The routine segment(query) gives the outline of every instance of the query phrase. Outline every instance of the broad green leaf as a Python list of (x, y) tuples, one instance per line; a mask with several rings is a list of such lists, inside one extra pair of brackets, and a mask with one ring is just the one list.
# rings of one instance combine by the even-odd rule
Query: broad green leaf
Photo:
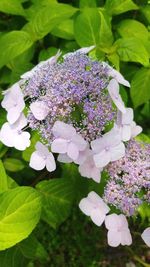
[(138, 209), (138, 211), (144, 221), (146, 218), (150, 218), (150, 205), (148, 203), (144, 202)]
[(138, 8), (138, 6), (131, 0), (106, 0), (106, 2), (105, 7), (108, 13), (112, 15), (116, 15), (132, 10), (137, 10)]
[(44, 61), (55, 55), (56, 55), (56, 54), (58, 51), (59, 50), (55, 47), (50, 47), (47, 49), (42, 49), (40, 52), (38, 59), (39, 63), (40, 61)]
[(89, 7), (96, 7), (97, 5), (97, 1), (95, 0), (80, 0), (79, 4), (80, 8)]
[(95, 45), (99, 44), (100, 36), (100, 16), (98, 10), (94, 8), (85, 8), (76, 18), (75, 20), (74, 27), (75, 38), (77, 42), (81, 47)]
[(20, 243), (17, 245), (20, 249), (25, 258), (33, 259), (34, 261), (34, 259), (45, 260), (47, 259), (48, 255), (46, 251), (42, 245), (36, 238), (32, 233), (28, 238), (24, 240)]
[(131, 97), (135, 108), (136, 107), (137, 107), (144, 103), (146, 103), (150, 98), (150, 68), (141, 68), (139, 71), (138, 70), (132, 80), (131, 85)]
[(22, 170), (22, 168), (23, 170), (25, 166), (24, 164), (21, 160), (13, 158), (6, 158), (3, 163), (4, 163), (5, 169), (12, 172), (17, 172)]
[(52, 34), (57, 37), (63, 38), (67, 40), (73, 40), (74, 38), (74, 33), (73, 20), (69, 19), (67, 20), (62, 21), (58, 26), (57, 26), (52, 30)]
[(14, 247), (0, 252), (0, 266), (3, 267), (23, 267), (27, 266), (27, 264), (29, 260), (23, 257), (23, 256), (20, 250), (17, 246)]
[(143, 7), (142, 6), (141, 10), (144, 16), (148, 22), (149, 24), (150, 22), (150, 5), (147, 5)]
[(0, 161), (0, 193), (1, 193), (7, 190), (8, 188), (7, 175), (5, 171), (5, 169), (1, 160)]
[(24, 52), (25, 51), (30, 47), (32, 46), (32, 42), (29, 35), (26, 32), (22, 31), (13, 31), (3, 35), (0, 39), (0, 49), (1, 53), (0, 60), (0, 68), (8, 63), (13, 59)]
[(64, 4), (52, 3), (52, 4), (45, 7), (41, 8), (36, 12), (35, 16), (33, 16), (31, 20), (28, 24), (27, 23), (23, 29), (29, 33), (32, 39), (32, 40), (37, 41), (35, 40), (41, 39), (50, 32), (51, 32), (51, 30), (64, 20), (69, 18), (76, 13), (77, 9), (69, 5)]
[(17, 188), (9, 190), (1, 194), (0, 195), (0, 233), (1, 231), (0, 240), (0, 250), (3, 250), (12, 246), (29, 236), (29, 235), (35, 227), (39, 220), (41, 211), (41, 200), (40, 196), (37, 191), (29, 187), (17, 187)]
[(47, 181), (43, 181), (39, 183), (36, 187), (38, 190), (43, 196), (43, 210), (42, 219), (48, 223), (50, 225), (55, 228), (57, 227), (69, 216), (72, 203), (74, 197), (76, 193), (75, 192), (76, 189), (72, 180), (70, 179), (63, 178), (59, 179), (55, 179)]
[(101, 21), (100, 24), (100, 39), (99, 43), (100, 47), (110, 47), (112, 45), (113, 41), (113, 35), (111, 29), (111, 24), (110, 24), (106, 14), (107, 13), (103, 12), (100, 10), (99, 12)]
[(8, 188), (11, 189), (15, 188), (19, 186), (16, 182), (17, 181), (13, 180), (10, 176), (7, 176), (7, 178)]
[(145, 66), (148, 66), (149, 64), (149, 55), (144, 45), (140, 39), (133, 37), (129, 37), (131, 38), (122, 38), (117, 40), (115, 44), (119, 47), (117, 47), (117, 52), (119, 56), (121, 61), (128, 62), (135, 62), (140, 63)]
[(150, 144), (150, 136), (149, 136), (145, 134), (142, 133), (134, 138), (138, 141), (140, 141)]
[(25, 15), (25, 12), (21, 4), (20, 0), (0, 0), (0, 11), (6, 13), (17, 15)]
[(121, 36), (122, 37), (126, 38), (131, 37), (136, 37), (142, 40), (148, 40), (149, 36), (149, 33), (147, 29), (144, 24), (143, 24), (140, 22), (136, 20), (130, 19), (125, 19), (127, 20), (123, 20), (118, 24), (117, 29), (117, 30)]
[(108, 59), (114, 66), (117, 70), (119, 70), (120, 64), (120, 62), (118, 54), (115, 52), (116, 53), (109, 54), (107, 55)]

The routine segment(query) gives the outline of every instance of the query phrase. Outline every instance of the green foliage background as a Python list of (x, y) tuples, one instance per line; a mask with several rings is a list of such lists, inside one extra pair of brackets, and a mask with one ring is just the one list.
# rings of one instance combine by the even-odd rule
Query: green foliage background
[[(143, 127), (144, 133), (139, 138), (148, 142), (150, 138), (150, 50), (150, 1), (146, 0), (68, 0), (0, 0), (0, 92), (19, 80), (21, 74), (29, 70), (40, 61), (45, 60), (54, 55), (60, 49), (64, 54), (82, 47), (96, 45), (96, 49), (91, 52), (91, 56), (99, 60), (107, 61), (122, 73), (131, 83), (131, 89), (121, 88), (121, 93), (126, 105), (134, 108), (136, 122)], [(54, 175), (44, 172), (37, 173), (28, 167), (28, 162), (38, 137), (35, 132), (32, 136), (32, 146), (22, 153), (13, 149), (9, 149), (0, 143), (0, 251), (0, 267), (32, 267), (36, 266), (67, 267), (109, 267), (113, 266), (120, 267), (125, 267), (128, 261), (135, 261), (136, 266), (150, 266), (148, 252), (140, 239), (139, 234), (147, 224), (150, 212), (148, 207), (144, 206), (140, 211), (138, 218), (132, 220), (134, 241), (136, 245), (131, 248), (108, 249), (106, 242), (106, 233), (104, 229), (100, 229), (91, 223), (78, 209), (77, 203), (91, 188), (102, 194), (102, 182), (99, 186), (80, 177), (75, 166), (60, 166)], [(0, 126), (6, 121), (6, 112), (0, 108)]]

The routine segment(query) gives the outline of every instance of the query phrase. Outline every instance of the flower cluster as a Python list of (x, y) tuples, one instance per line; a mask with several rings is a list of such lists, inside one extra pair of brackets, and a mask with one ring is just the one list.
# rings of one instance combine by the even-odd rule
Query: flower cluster
[[(9, 147), (14, 147), (19, 150), (23, 151), (30, 146), (30, 135), (27, 131), (28, 128), (38, 131), (41, 137), (35, 146), (35, 150), (31, 156), (30, 163), (30, 167), (36, 170), (41, 170), (45, 168), (50, 172), (55, 171), (56, 167), (56, 158), (53, 154), (57, 154), (57, 161), (63, 163), (73, 163), (77, 164), (80, 175), (99, 183), (101, 179), (101, 172), (104, 170), (110, 174), (110, 179), (105, 189), (105, 193), (102, 200), (95, 192), (89, 193), (88, 197), (81, 200), (79, 207), (86, 215), (90, 216), (94, 223), (99, 226), (105, 221), (106, 228), (108, 229), (108, 242), (111, 246), (126, 245), (130, 245), (132, 240), (125, 215), (132, 215), (137, 206), (141, 203), (141, 198), (137, 195), (144, 189), (147, 193), (144, 198), (149, 199), (149, 167), (148, 163), (149, 157), (149, 146), (138, 144), (132, 139), (142, 131), (141, 127), (136, 125), (133, 119), (133, 110), (130, 108), (126, 108), (119, 92), (119, 84), (130, 87), (129, 81), (128, 83), (121, 74), (106, 63), (94, 60), (87, 55), (94, 47), (80, 49), (73, 53), (69, 53), (61, 57), (60, 51), (54, 56), (46, 61), (40, 63), (30, 71), (22, 75), (20, 81), (4, 92), (4, 98), (1, 104), (3, 108), (7, 111), (7, 121), (2, 127), (0, 131), (0, 141)], [(118, 215), (114, 214), (106, 215), (111, 211), (107, 204), (112, 204), (119, 208), (123, 214)], [(129, 141), (129, 144), (123, 143)]]
[(125, 214), (129, 216), (134, 214), (136, 210), (142, 202), (142, 201), (146, 200), (150, 203), (149, 195), (150, 189), (150, 144), (146, 144), (138, 142), (134, 140), (130, 140), (128, 144), (127, 144), (125, 156), (119, 160), (114, 162), (113, 164), (111, 163), (107, 166), (107, 170), (109, 174), (110, 179), (105, 189), (104, 198), (107, 203), (115, 205), (119, 209)]

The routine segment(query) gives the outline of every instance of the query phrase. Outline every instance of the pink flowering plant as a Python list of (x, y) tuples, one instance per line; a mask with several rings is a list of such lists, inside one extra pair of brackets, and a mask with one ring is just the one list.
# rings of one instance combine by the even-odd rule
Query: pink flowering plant
[[(23, 188), (20, 192), (17, 187), (14, 191), (14, 198), (23, 193), (25, 204), (34, 195), (34, 221), (29, 232), (35, 227), (40, 217), (39, 209), (43, 209), (43, 220), (49, 221), (49, 212), (53, 218), (51, 224), (58, 225), (67, 217), (72, 201), (76, 202), (82, 212), (91, 219), (94, 224), (100, 228), (103, 223), (107, 230), (108, 244), (113, 247), (132, 244), (132, 237), (129, 229), (128, 218), (137, 215), (139, 209), (143, 202), (150, 203), (150, 145), (136, 140), (137, 136), (142, 132), (142, 128), (134, 122), (133, 108), (126, 107), (120, 94), (120, 85), (130, 87), (129, 83), (120, 73), (107, 63), (96, 60), (93, 56), (94, 46), (88, 47), (63, 55), (58, 51), (56, 55), (45, 61), (41, 62), (30, 71), (22, 75), (20, 80), (3, 93), (2, 107), (7, 111), (7, 121), (2, 126), (0, 132), (0, 140), (5, 146), (14, 148), (21, 151), (29, 151), (29, 166), (36, 171), (46, 170), (51, 173), (51, 178), (55, 177), (56, 170), (68, 166), (67, 178), (54, 179), (37, 182), (36, 189)], [(56, 210), (52, 209), (56, 199), (46, 200), (46, 194), (51, 194), (51, 187), (53, 183), (62, 193), (62, 198), (59, 202)], [(17, 233), (15, 241), (3, 240), (0, 248), (7, 249), (27, 236)], [(142, 238), (149, 247), (150, 245), (150, 229), (148, 228), (142, 233)], [(86, 194), (82, 193), (82, 189), (79, 180), (83, 180), (81, 184), (86, 186)], [(32, 143), (32, 133), (37, 134), (36, 142)], [(73, 165), (78, 172), (70, 173), (72, 167), (68, 167)], [(90, 191), (91, 181), (95, 190)], [(10, 200), (13, 204), (13, 198), (10, 194)], [(42, 202), (40, 194), (44, 194)], [(103, 177), (105, 184), (101, 182)], [(75, 187), (78, 182), (78, 189)]]

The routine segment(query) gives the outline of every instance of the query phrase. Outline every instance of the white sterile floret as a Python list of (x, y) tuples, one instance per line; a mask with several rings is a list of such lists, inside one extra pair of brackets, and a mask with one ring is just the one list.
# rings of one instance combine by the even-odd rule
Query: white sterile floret
[(44, 101), (36, 101), (32, 103), (31, 102), (30, 109), (34, 116), (37, 120), (44, 120), (47, 116), (49, 112), (49, 109)]
[(120, 132), (121, 138), (124, 141), (128, 141), (133, 137), (137, 136), (140, 132), (141, 134), (142, 128), (140, 126), (136, 125), (136, 124), (133, 120), (134, 115), (133, 113), (133, 109), (131, 108), (126, 108), (126, 112), (127, 113), (123, 114), (119, 111), (118, 110), (116, 125), (115, 123), (115, 128)]
[(23, 94), (18, 83), (15, 83), (10, 89), (6, 90), (7, 91), (2, 94), (4, 94), (4, 98), (2, 102), (1, 103), (2, 107), (6, 109), (7, 113), (7, 119), (10, 124), (11, 124), (15, 123), (18, 119), (25, 106), (24, 97), (23, 99)]
[(37, 142), (35, 147), (36, 149), (36, 151), (32, 153), (30, 160), (30, 167), (31, 167), (36, 170), (41, 170), (45, 168), (50, 172), (54, 171), (56, 169), (56, 165), (54, 157), (52, 153), (50, 152), (49, 151), (46, 145), (44, 145), (40, 142)]
[(86, 148), (87, 144), (87, 142), (83, 139), (81, 135), (77, 134), (75, 128), (72, 126), (60, 121), (56, 121), (52, 129), (52, 131), (55, 137), (54, 141), (52, 142), (51, 147), (52, 152), (57, 153), (67, 154), (71, 159), (75, 160), (78, 158), (79, 154), (79, 152), (84, 150)]
[(17, 149), (22, 151), (26, 149), (26, 148), (30, 146), (30, 134), (27, 132), (21, 130), (27, 125), (27, 121), (24, 115), (25, 114), (21, 114), (18, 120), (13, 124), (12, 125), (7, 122), (3, 125), (0, 131), (0, 141), (4, 144), (9, 147), (13, 147)]
[(106, 215), (109, 211), (110, 210), (108, 206), (104, 203), (103, 199), (96, 193), (93, 191), (91, 191), (88, 195), (87, 197), (82, 199), (79, 204), (79, 208), (80, 208), (82, 212), (88, 216), (90, 216), (92, 221), (98, 226), (101, 226), (105, 219)]
[(118, 160), (124, 156), (125, 154), (125, 148), (124, 144), (121, 140), (120, 133), (113, 128), (112, 130), (102, 136), (102, 137), (92, 141), (91, 144), (92, 149), (94, 153), (94, 156), (93, 156), (95, 164), (97, 168), (102, 168), (106, 166), (109, 162), (112, 162)]
[(124, 103), (119, 93), (119, 86), (118, 82), (114, 79), (111, 79), (109, 83), (107, 89), (108, 87), (108, 91), (110, 95), (110, 96), (112, 99), (117, 108), (123, 113), (125, 113), (126, 112)]
[(149, 227), (145, 229), (141, 236), (144, 242), (145, 242), (148, 247), (150, 247), (150, 227)]
[(132, 239), (129, 228), (128, 227), (128, 223), (126, 217), (122, 214), (118, 215), (116, 214), (112, 214), (107, 216), (106, 215), (105, 223), (106, 227), (108, 230), (108, 237), (107, 235), (108, 240), (108, 244), (113, 247), (116, 247), (120, 245), (128, 245), (128, 246), (132, 244)]
[(123, 77), (121, 73), (111, 67), (112, 66), (107, 65), (108, 70), (108, 74), (118, 82), (118, 83), (123, 85), (127, 87), (130, 87), (130, 83)]

